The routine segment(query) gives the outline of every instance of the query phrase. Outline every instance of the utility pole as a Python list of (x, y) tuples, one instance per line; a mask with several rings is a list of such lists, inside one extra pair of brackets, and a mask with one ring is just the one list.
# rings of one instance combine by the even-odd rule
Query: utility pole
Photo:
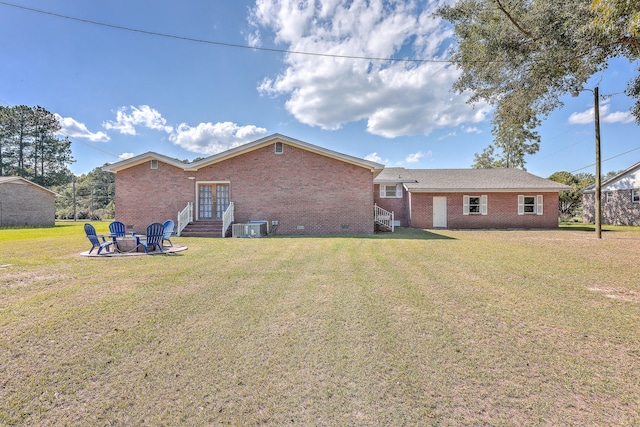
[[(584, 90), (591, 91), (594, 95), (594, 113), (595, 135), (595, 145), (596, 143), (595, 152), (595, 165), (596, 169), (595, 174), (595, 221), (596, 238), (601, 239), (602, 218), (601, 197), (601, 163), (600, 140), (600, 120), (599, 97), (599, 88), (597, 85), (593, 90), (584, 88)], [(572, 96), (577, 97), (579, 93), (577, 90), (570, 93)]]
[(594, 111), (596, 155), (595, 188), (595, 229), (597, 238), (601, 240), (601, 218), (602, 214), (601, 203), (601, 164), (600, 141), (600, 125), (599, 102), (599, 89), (597, 85), (593, 90), (594, 96)]
[(73, 185), (73, 213), (74, 221), (77, 221), (76, 202), (77, 204), (76, 197), (76, 181), (75, 174), (72, 181)]

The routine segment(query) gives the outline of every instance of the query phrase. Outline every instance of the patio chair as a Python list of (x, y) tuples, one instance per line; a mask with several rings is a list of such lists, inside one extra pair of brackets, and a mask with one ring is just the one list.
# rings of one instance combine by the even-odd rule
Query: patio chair
[(172, 220), (168, 220), (163, 223), (164, 228), (164, 233), (162, 242), (164, 245), (164, 241), (168, 241), (171, 246), (173, 246), (171, 241), (170, 239), (174, 231), (174, 222)]
[(109, 229), (113, 237), (122, 237), (126, 235), (126, 231), (125, 226), (122, 222), (116, 221), (109, 223)]
[(87, 223), (84, 227), (85, 232), (87, 237), (92, 244), (92, 247), (89, 252), (90, 255), (94, 248), (98, 247), (98, 256), (105, 247), (108, 252), (109, 246), (113, 244), (113, 241), (107, 241), (103, 235), (98, 236), (93, 225)]
[(162, 223), (152, 223), (147, 227), (146, 232), (146, 238), (139, 240), (140, 244), (144, 249), (147, 254), (149, 253), (149, 247), (153, 247), (163, 253), (163, 248), (162, 246), (164, 234), (164, 227)]

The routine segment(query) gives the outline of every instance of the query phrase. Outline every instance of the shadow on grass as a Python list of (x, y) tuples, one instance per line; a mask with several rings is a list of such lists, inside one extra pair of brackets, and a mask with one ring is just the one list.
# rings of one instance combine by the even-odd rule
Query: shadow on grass
[[(579, 231), (590, 232), (595, 233), (595, 224), (573, 223), (560, 223), (559, 230), (564, 231)], [(636, 226), (620, 226), (605, 224), (603, 224), (602, 228), (602, 232), (640, 232), (640, 227)]]
[(404, 240), (456, 240), (455, 238), (439, 234), (432, 231), (428, 231), (423, 229), (405, 228), (397, 227), (394, 232), (379, 232), (373, 235), (328, 235), (324, 236), (308, 235), (279, 235), (271, 236), (269, 237), (282, 238), (336, 238), (369, 239), (381, 239)]

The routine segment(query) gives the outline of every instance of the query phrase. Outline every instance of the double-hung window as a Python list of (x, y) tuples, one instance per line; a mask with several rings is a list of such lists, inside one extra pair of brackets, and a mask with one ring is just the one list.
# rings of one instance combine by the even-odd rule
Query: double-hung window
[(402, 184), (390, 184), (392, 185), (384, 184), (380, 184), (380, 198), (402, 198)]
[(464, 195), (463, 198), (463, 215), (487, 215), (487, 195), (476, 196)]
[(632, 189), (632, 202), (635, 203), (640, 203), (640, 189)]
[(543, 196), (541, 195), (534, 196), (524, 195), (518, 195), (518, 215), (543, 215)]

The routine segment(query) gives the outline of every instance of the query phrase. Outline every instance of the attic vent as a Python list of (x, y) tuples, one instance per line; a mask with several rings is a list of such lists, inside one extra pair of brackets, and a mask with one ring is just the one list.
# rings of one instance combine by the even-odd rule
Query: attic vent
[(281, 142), (276, 142), (274, 146), (274, 153), (277, 154), (282, 154), (284, 150), (284, 144)]
[(151, 169), (158, 169), (158, 160), (154, 159), (152, 159), (151, 162)]

